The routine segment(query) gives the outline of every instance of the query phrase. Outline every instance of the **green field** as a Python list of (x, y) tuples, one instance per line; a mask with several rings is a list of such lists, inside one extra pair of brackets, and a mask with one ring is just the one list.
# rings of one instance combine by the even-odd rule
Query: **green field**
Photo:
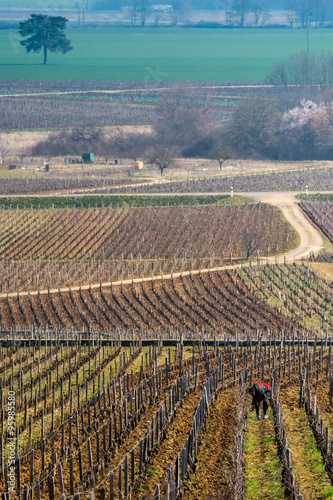
[[(274, 63), (306, 48), (306, 30), (298, 29), (218, 29), (156, 28), (86, 28), (82, 29), (68, 29), (67, 35), (75, 49), (66, 55), (50, 54), (48, 66), (42, 66), (42, 54), (26, 54), (24, 48), (20, 46), (18, 32), (13, 30), (0, 30), (0, 63), (1, 79), (87, 79), (155, 81), (170, 80), (199, 80), (204, 81), (251, 82), (263, 81)], [(333, 48), (333, 30), (312, 29), (310, 33), (310, 46), (313, 51), (328, 50)]]
[[(48, 8), (52, 9), (61, 8), (73, 8), (75, 2), (71, 0), (56, 0), (56, 2), (53, 0), (0, 0), (0, 8), (14, 8), (25, 9), (38, 7), (40, 9), (42, 7), (46, 9)], [(93, 5), (94, 1), (89, 4)]]

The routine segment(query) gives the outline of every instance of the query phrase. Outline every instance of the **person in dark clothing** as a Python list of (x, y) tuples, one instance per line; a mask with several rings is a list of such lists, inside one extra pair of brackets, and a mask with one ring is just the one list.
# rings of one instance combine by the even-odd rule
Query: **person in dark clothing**
[(261, 382), (254, 385), (250, 388), (248, 392), (252, 395), (252, 404), (250, 410), (251, 412), (255, 407), (256, 411), (256, 420), (260, 420), (260, 405), (263, 401), (263, 411), (264, 419), (268, 418), (267, 414), (268, 406), (268, 400), (271, 393), (271, 389), (268, 383)]

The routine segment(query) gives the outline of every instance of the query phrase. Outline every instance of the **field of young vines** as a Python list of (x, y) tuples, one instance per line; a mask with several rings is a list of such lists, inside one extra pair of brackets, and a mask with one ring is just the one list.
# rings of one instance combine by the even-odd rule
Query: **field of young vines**
[[(60, 129), (72, 127), (93, 126), (124, 126), (151, 125), (157, 121), (156, 108), (166, 99), (167, 91), (156, 88), (149, 89), (149, 85), (141, 82), (136, 83), (139, 88), (130, 89), (134, 83), (129, 83), (125, 89), (120, 89), (116, 82), (112, 85), (101, 82), (100, 87), (92, 82), (85, 82), (84, 84), (49, 82), (47, 86), (50, 90), (42, 89), (42, 95), (39, 85), (27, 85), (24, 89), (20, 87), (12, 92), (1, 96), (1, 85), (0, 89), (0, 109), (3, 120), (3, 128), (7, 130), (38, 129)], [(195, 99), (205, 102), (219, 112), (225, 112), (232, 108), (242, 91), (238, 89), (234, 90), (235, 97), (231, 99), (222, 95), (231, 93), (226, 89), (214, 92), (215, 96), (211, 98), (209, 89), (192, 89), (186, 92), (181, 89), (177, 89), (177, 95), (185, 102)], [(20, 97), (21, 93), (30, 95)], [(93, 90), (97, 87), (101, 91)]]
[[(331, 341), (286, 340), (283, 336), (270, 336), (268, 342), (237, 341), (232, 345), (227, 338), (221, 342), (198, 342), (188, 347), (177, 341), (174, 347), (166, 347), (160, 340), (148, 347), (140, 341), (128, 341), (126, 346), (114, 339), (85, 343), (79, 335), (69, 341), (42, 342), (37, 339), (14, 344), (2, 345), (0, 354), (1, 388), (1, 436), (1, 491), (11, 493), (10, 498), (63, 499), (93, 499), (166, 498), (175, 499), (181, 493), (184, 498), (266, 499), (289, 498), (317, 499), (332, 498), (332, 460), (331, 449), (333, 380), (330, 374), (332, 367)], [(246, 397), (245, 387), (263, 379), (272, 386), (271, 407), (268, 412), (269, 419), (257, 422), (247, 412), (251, 400)], [(16, 411), (16, 429), (5, 420), (4, 404), (15, 401)]]
[(284, 317), (275, 309), (264, 304), (250, 292), (234, 272), (222, 271), (209, 273), (191, 274), (177, 278), (145, 281), (140, 283), (74, 290), (32, 294), (19, 294), (5, 298), (0, 298), (0, 320), (5, 329), (39, 328), (71, 329), (78, 331), (120, 331), (124, 333), (134, 331), (142, 336), (154, 337), (157, 331), (165, 336), (171, 336), (176, 332), (181, 332), (187, 337), (195, 337), (200, 334), (213, 336), (225, 332), (232, 334), (235, 330), (251, 337), (256, 336), (259, 330), (264, 336), (271, 332), (277, 333), (283, 330), (290, 333), (295, 330), (296, 324)]
[[(333, 205), (332, 198), (329, 194), (326, 201), (321, 195), (314, 195), (308, 200), (302, 200), (301, 207), (314, 224), (320, 229), (333, 245)], [(333, 263), (333, 253), (331, 249), (324, 249), (316, 255), (311, 254), (311, 260), (316, 262), (329, 263)]]
[(168, 207), (65, 209), (0, 209), (0, 264), (1, 276), (0, 291), (5, 292), (25, 291), (106, 282), (209, 268), (246, 259), (282, 253), (297, 246), (297, 234), (285, 220), (278, 209), (267, 204), (238, 203), (221, 206), (207, 205)]
[(284, 89), (276, 89), (252, 86), (247, 88), (243, 85), (230, 87), (224, 83), (211, 85), (203, 82), (199, 83), (193, 82), (188, 86), (170, 82), (149, 81), (110, 82), (91, 80), (82, 82), (73, 80), (68, 81), (44, 80), (42, 86), (39, 81), (29, 80), (0, 80), (0, 110), (2, 118), (2, 129), (7, 130), (59, 129), (63, 128), (80, 127), (84, 125), (93, 126), (150, 125), (156, 122), (157, 116), (156, 110), (166, 99), (170, 101), (170, 95), (184, 103), (195, 102), (207, 105), (216, 112), (225, 114), (232, 110), (238, 100), (246, 97), (258, 97), (263, 96), (270, 97), (284, 94)]
[[(332, 285), (304, 263), (269, 264), (264, 257), (284, 253), (298, 246), (299, 237), (277, 208), (267, 204), (217, 199), (194, 204), (186, 205), (180, 198), (177, 206), (90, 206), (85, 199), (81, 208), (55, 208), (50, 198), (45, 209), (31, 206), (12, 208), (5, 199), (0, 212), (0, 490), (3, 500), (171, 500), (218, 499), (222, 500), (333, 499), (333, 432)], [(249, 414), (251, 399), (245, 388), (263, 380), (272, 386), (267, 419), (255, 420), (255, 412)], [(330, 231), (330, 207), (307, 201), (302, 206), (324, 231)], [(217, 269), (224, 265), (246, 263), (235, 269)]]
[(49, 193), (64, 193), (99, 192), (104, 191), (108, 192), (110, 187), (135, 184), (138, 180), (127, 178), (115, 178), (99, 176), (98, 171), (94, 178), (90, 177), (85, 173), (82, 175), (72, 174), (72, 179), (61, 171), (47, 177), (43, 174), (38, 173), (32, 177), (16, 177), (1, 179), (0, 188), (0, 195), (19, 195)]
[(14, 177), (1, 180), (0, 195), (13, 195), (51, 193), (58, 192), (78, 194), (83, 192), (105, 194), (145, 194), (204, 193), (229, 193), (232, 185), (234, 193), (240, 192), (291, 191), (297, 191), (299, 187), (298, 179), (303, 179), (312, 191), (317, 190), (324, 191), (333, 190), (333, 168), (327, 167), (309, 167), (299, 169), (259, 173), (232, 175), (224, 173), (215, 177), (189, 178), (185, 180), (168, 181), (163, 183), (156, 182), (144, 183), (130, 177), (116, 178), (110, 174), (100, 175), (98, 170), (94, 171), (94, 176), (89, 176), (87, 172), (67, 174), (62, 169), (56, 173), (47, 175), (37, 172), (37, 176), (26, 178)]
[(332, 304), (332, 289), (331, 284), (305, 264), (281, 265), (276, 264), (272, 265), (265, 264), (260, 266), (244, 267), (237, 270), (238, 274), (252, 292), (258, 296), (264, 301), (274, 307), (285, 316), (289, 317), (293, 321), (303, 325), (304, 329), (309, 331), (311, 337), (314, 333), (315, 328), (319, 334), (328, 334), (333, 325)]
[(329, 202), (319, 202), (303, 200), (301, 206), (305, 212), (309, 217), (321, 230), (330, 241), (333, 244), (333, 203), (328, 201)]
[(300, 169), (287, 171), (277, 171), (273, 172), (235, 175), (222, 175), (215, 177), (170, 181), (162, 184), (144, 184), (136, 186), (126, 186), (118, 188), (111, 188), (106, 192), (115, 193), (182, 193), (202, 193), (229, 192), (232, 185), (234, 193), (238, 192), (295, 191), (299, 190), (299, 179), (304, 180), (304, 188), (307, 184), (310, 190), (315, 191), (315, 190), (326, 191), (333, 190), (333, 168), (329, 167), (321, 167), (319, 168), (308, 167)]

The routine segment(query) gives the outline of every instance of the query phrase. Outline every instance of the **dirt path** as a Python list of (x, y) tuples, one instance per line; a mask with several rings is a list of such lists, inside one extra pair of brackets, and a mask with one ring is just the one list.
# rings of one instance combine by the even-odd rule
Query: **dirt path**
[[(166, 91), (172, 91), (188, 89), (232, 89), (265, 88), (273, 88), (280, 87), (275, 85), (265, 84), (254, 85), (224, 85), (202, 86), (195, 86), (191, 85), (183, 87), (183, 86), (179, 89), (176, 87), (154, 87), (152, 88), (148, 86), (143, 88), (122, 89), (98, 90), (88, 90), (66, 91), (56, 91), (44, 92), (13, 94), (0, 94), (0, 98), (7, 98), (26, 97), (31, 96), (35, 97), (42, 96), (74, 94), (101, 93), (116, 94), (120, 94), (128, 92), (149, 92), (153, 91), (157, 92)], [(288, 85), (288, 87), (294, 87), (294, 85)]]
[[(318, 252), (323, 246), (323, 240), (321, 235), (317, 229), (309, 222), (299, 206), (294, 193), (279, 193), (274, 192), (270, 193), (241, 193), (246, 196), (255, 200), (271, 204), (281, 209), (286, 218), (299, 234), (301, 241), (299, 246), (295, 249), (285, 254), (278, 257), (273, 257), (265, 259), (268, 263), (282, 263), (285, 261), (290, 261), (308, 256), (310, 252)], [(158, 280), (175, 278), (180, 276), (217, 271), (228, 269), (234, 269), (241, 266), (241, 264), (213, 268), (187, 271), (183, 272), (143, 278), (139, 278), (112, 282), (112, 285), (114, 286), (135, 283), (140, 283), (144, 281)], [(70, 290), (77, 291), (81, 288), (82, 289), (105, 287), (111, 287), (111, 282), (99, 284), (92, 284), (80, 286), (60, 288), (61, 292), (67, 292)], [(52, 293), (56, 293), (60, 290), (56, 288), (57, 289), (20, 292), (20, 295), (32, 295)], [(9, 294), (5, 293), (0, 294), (0, 298), (12, 297), (17, 296), (17, 291)]]

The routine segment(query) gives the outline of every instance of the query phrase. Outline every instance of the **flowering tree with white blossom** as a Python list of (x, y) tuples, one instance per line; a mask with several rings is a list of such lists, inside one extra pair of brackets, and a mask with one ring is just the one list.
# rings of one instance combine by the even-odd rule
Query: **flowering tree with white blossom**
[(282, 120), (282, 126), (285, 130), (294, 131), (301, 129), (320, 119), (321, 120), (327, 120), (327, 106), (323, 103), (318, 104), (313, 101), (303, 99), (300, 104), (300, 105), (290, 110), (283, 115)]
[(317, 103), (311, 100), (301, 100), (300, 105), (288, 111), (282, 116), (281, 125), (283, 134), (292, 140), (305, 145), (308, 148), (315, 145), (320, 145), (327, 144), (327, 140), (332, 141), (333, 124), (332, 115), (332, 104), (330, 101)]

